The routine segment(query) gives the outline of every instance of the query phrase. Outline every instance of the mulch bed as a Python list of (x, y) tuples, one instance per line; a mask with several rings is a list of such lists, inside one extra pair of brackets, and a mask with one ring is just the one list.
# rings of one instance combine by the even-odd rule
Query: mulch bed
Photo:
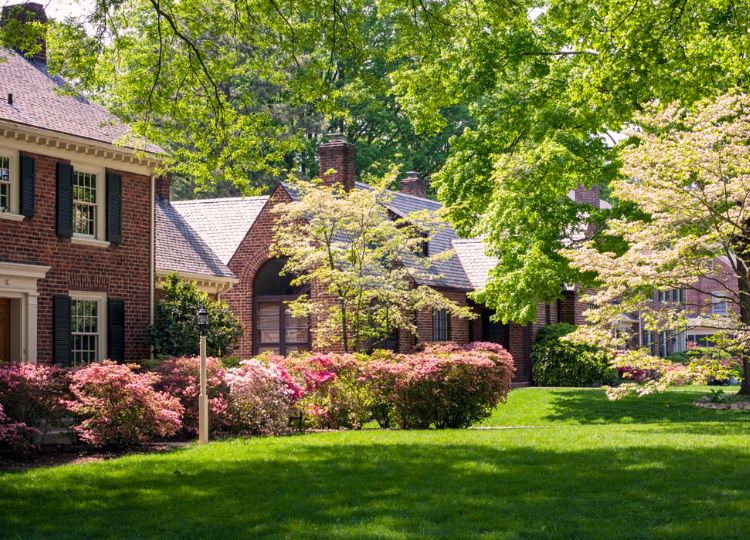
[(47, 445), (35, 448), (21, 454), (0, 451), (0, 472), (20, 472), (39, 467), (46, 467), (62, 465), (79, 464), (102, 461), (133, 454), (138, 454), (166, 452), (186, 447), (190, 444), (186, 442), (160, 442), (145, 444), (140, 446), (123, 449), (100, 449), (82, 445)]

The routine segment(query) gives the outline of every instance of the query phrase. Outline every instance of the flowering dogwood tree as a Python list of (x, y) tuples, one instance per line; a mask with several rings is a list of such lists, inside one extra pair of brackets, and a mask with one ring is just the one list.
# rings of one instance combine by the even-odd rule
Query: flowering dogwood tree
[[(714, 327), (744, 363), (741, 393), (750, 394), (750, 354), (747, 350), (750, 325), (750, 145), (750, 98), (743, 94), (733, 93), (686, 108), (677, 103), (662, 107), (654, 103), (637, 117), (637, 126), (630, 130), (631, 142), (623, 151), (623, 176), (611, 184), (613, 198), (637, 210), (628, 218), (611, 219), (604, 234), (622, 239), (619, 250), (603, 250), (593, 241), (565, 252), (576, 269), (596, 274), (600, 286), (583, 300), (591, 305), (585, 316), (591, 325), (578, 329), (577, 338), (603, 344), (613, 349), (621, 348), (638, 328), (634, 325), (629, 329), (621, 324), (624, 315), (641, 315), (644, 330), (680, 332), (686, 329), (688, 315), (701, 315), (705, 326)], [(688, 305), (684, 302), (653, 302), (656, 292), (676, 289), (695, 290), (708, 294), (720, 290), (730, 306), (725, 316), (709, 314), (706, 305)], [(724, 280), (717, 274), (715, 264), (718, 259), (732, 270)], [(700, 283), (710, 283), (710, 290), (700, 290)], [(645, 391), (669, 384), (663, 380)], [(730, 286), (733, 279), (737, 280), (739, 287)]]
[[(346, 191), (342, 186), (329, 186), (308, 182), (298, 182), (293, 186), (297, 194), (295, 201), (274, 207), (278, 215), (273, 252), (288, 259), (284, 271), (294, 275), (296, 285), (311, 285), (314, 294), (301, 296), (289, 305), (295, 315), (313, 315), (318, 324), (316, 331), (317, 344), (323, 346), (341, 338), (345, 352), (366, 350), (372, 343), (387, 337), (396, 329), (415, 333), (414, 311), (437, 309), (448, 311), (452, 316), (468, 318), (473, 316), (468, 308), (460, 306), (436, 290), (424, 284), (439, 277), (434, 271), (434, 263), (451, 255), (450, 250), (437, 254), (427, 252), (424, 248), (442, 224), (436, 213), (425, 211), (412, 212), (407, 216), (397, 216), (387, 208), (394, 195), (382, 187)], [(386, 186), (393, 178), (387, 177), (383, 182)]]

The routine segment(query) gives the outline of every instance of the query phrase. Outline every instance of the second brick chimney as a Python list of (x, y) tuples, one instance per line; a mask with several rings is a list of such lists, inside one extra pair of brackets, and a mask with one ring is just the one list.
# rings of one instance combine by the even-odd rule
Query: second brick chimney
[(320, 145), (319, 150), (320, 177), (325, 185), (332, 185), (338, 182), (342, 184), (346, 190), (354, 189), (356, 176), (356, 146), (346, 141), (343, 135), (339, 134), (333, 134), (329, 136), (329, 141)]
[(580, 183), (574, 192), (574, 202), (581, 204), (588, 204), (595, 207), (600, 207), (601, 193), (601, 187), (597, 184), (593, 185), (591, 189), (588, 189), (581, 184)]
[(157, 199), (170, 204), (171, 190), (171, 175), (167, 174), (164, 174), (157, 177), (155, 183), (155, 191)]
[[(22, 24), (37, 22), (44, 24), (48, 23), (48, 19), (43, 5), (35, 2), (26, 2), (13, 5), (7, 5), (2, 8), (2, 15), (0, 19), (0, 24), (5, 25), (10, 20), (15, 20)], [(43, 34), (39, 38), (40, 49), (33, 55), (33, 59), (42, 63), (46, 64), (46, 40)], [(26, 50), (18, 50), (19, 53), (26, 54)]]
[(400, 192), (411, 195), (423, 198), (426, 198), (429, 187), (429, 183), (426, 179), (422, 178), (418, 172), (414, 171), (410, 171), (406, 173), (406, 178), (400, 182)]

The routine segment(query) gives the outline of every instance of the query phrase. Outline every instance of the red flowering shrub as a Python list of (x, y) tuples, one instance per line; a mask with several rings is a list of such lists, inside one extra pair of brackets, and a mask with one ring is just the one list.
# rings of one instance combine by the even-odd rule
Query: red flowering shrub
[(366, 371), (367, 358), (361, 355), (328, 353), (316, 353), (309, 355), (295, 357), (283, 360), (285, 368), (304, 386), (304, 395), (297, 406), (307, 415), (308, 421), (313, 427), (332, 429), (345, 428), (358, 429), (373, 417), (373, 397)]
[(20, 444), (22, 439), (28, 444), (33, 434), (41, 434), (43, 439), (49, 426), (57, 422), (67, 414), (65, 400), (69, 397), (68, 384), (68, 371), (55, 366), (48, 366), (26, 363), (0, 364), (0, 403), (3, 407), (3, 414), (5, 425), (15, 425), (16, 435), (13, 440)]
[(229, 389), (229, 412), (235, 429), (261, 435), (277, 434), (289, 431), (289, 418), (292, 414), (296, 397), (301, 391), (284, 369), (274, 364), (265, 365), (257, 360), (247, 360), (241, 362), (239, 367), (230, 369), (226, 372), (226, 379)]
[(71, 391), (74, 397), (68, 404), (70, 410), (80, 418), (81, 422), (74, 428), (82, 441), (98, 446), (121, 446), (142, 443), (154, 437), (165, 437), (175, 435), (180, 428), (183, 409), (178, 398), (156, 390), (155, 386), (159, 380), (159, 375), (150, 372), (138, 373), (136, 364), (121, 364), (105, 361), (74, 370), (71, 376)]
[[(200, 391), (200, 357), (179, 357), (165, 360), (159, 363), (155, 369), (160, 379), (155, 388), (167, 394), (178, 398), (184, 410), (182, 418), (182, 429), (187, 433), (198, 434), (198, 407)], [(230, 426), (230, 419), (228, 411), (228, 403), (229, 387), (227, 383), (220, 359), (209, 357), (207, 361), (207, 392), (209, 403), (209, 424), (212, 431), (219, 431)]]
[(504, 349), (493, 344), (473, 344), (463, 347), (450, 343), (427, 345), (423, 352), (411, 355), (399, 355), (395, 361), (374, 362), (368, 368), (378, 402), (391, 402), (396, 417), (402, 428), (426, 428), (433, 424), (436, 428), (459, 428), (466, 427), (490, 415), (493, 408), (506, 399), (511, 386), (512, 375), (514, 370), (512, 358)]
[(8, 447), (14, 450), (21, 450), (26, 448), (29, 444), (30, 438), (34, 431), (35, 431), (26, 424), (22, 422), (18, 422), (13, 420), (6, 415), (2, 404), (0, 402), (0, 448)]

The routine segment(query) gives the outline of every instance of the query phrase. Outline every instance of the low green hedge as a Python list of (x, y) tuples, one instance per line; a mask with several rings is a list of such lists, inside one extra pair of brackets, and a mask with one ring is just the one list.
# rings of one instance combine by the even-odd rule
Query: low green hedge
[(533, 379), (534, 383), (539, 386), (559, 386), (582, 387), (616, 383), (618, 379), (616, 371), (610, 365), (611, 358), (606, 352), (594, 346), (573, 343), (560, 339), (575, 330), (574, 324), (560, 323), (543, 327), (539, 332), (533, 346), (531, 355)]

